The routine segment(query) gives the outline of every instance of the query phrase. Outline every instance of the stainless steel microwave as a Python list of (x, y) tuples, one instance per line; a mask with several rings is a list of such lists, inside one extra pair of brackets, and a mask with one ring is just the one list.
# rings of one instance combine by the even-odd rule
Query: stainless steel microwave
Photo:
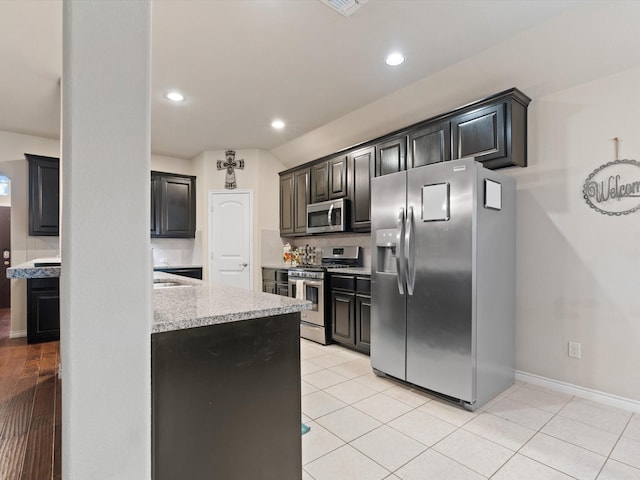
[(311, 234), (315, 233), (338, 232), (343, 232), (349, 230), (350, 225), (349, 208), (349, 199), (340, 199), (316, 203), (307, 205), (307, 233)]

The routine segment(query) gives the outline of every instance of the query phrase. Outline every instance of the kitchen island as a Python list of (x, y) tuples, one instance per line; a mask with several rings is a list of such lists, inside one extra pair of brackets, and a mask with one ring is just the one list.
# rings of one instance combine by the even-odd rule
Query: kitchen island
[[(217, 285), (211, 286), (199, 280), (154, 271), (153, 313), (151, 343), (153, 480), (214, 478), (227, 480), (244, 479), (276, 480), (301, 478), (301, 447), (300, 338), (300, 312), (311, 308), (311, 302)], [(11, 268), (9, 278), (59, 278), (61, 268), (42, 259)]]
[(300, 425), (301, 421), (299, 329), (301, 311), (311, 308), (309, 302), (279, 296), (220, 286), (210, 286), (200, 281), (157, 272), (154, 276), (154, 315), (151, 340), (152, 370), (153, 479), (158, 480), (181, 478), (260, 479), (268, 480), (299, 478), (302, 470)]

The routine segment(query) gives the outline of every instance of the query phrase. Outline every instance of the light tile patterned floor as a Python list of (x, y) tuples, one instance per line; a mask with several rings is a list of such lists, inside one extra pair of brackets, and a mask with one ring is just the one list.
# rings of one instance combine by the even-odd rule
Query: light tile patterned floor
[(394, 381), (377, 377), (372, 373), (368, 357), (336, 345), (322, 346), (302, 339), (301, 344), (302, 372), (302, 418), (312, 429), (302, 437), (303, 459), (302, 480), (455, 480), (459, 479), (534, 480), (640, 480), (640, 415), (591, 401), (520, 382), (501, 394), (476, 412), (470, 412)]

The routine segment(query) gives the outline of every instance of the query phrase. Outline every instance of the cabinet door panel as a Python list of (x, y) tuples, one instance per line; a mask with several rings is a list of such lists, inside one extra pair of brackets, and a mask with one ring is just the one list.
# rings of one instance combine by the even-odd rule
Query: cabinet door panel
[(152, 174), (151, 179), (151, 191), (150, 226), (150, 232), (152, 236), (160, 235), (160, 211), (159, 207), (160, 201), (160, 181), (158, 177)]
[(402, 135), (386, 141), (376, 146), (376, 176), (379, 176), (404, 170), (406, 166), (405, 162), (406, 158), (406, 135)]
[(409, 143), (409, 157), (408, 164), (410, 168), (447, 161), (451, 159), (450, 125), (447, 122), (420, 129), (410, 132), (408, 137)]
[(332, 319), (332, 334), (333, 340), (343, 343), (353, 345), (355, 340), (354, 304), (355, 298), (355, 294), (345, 293), (337, 291), (331, 291)]
[(299, 233), (306, 234), (307, 222), (306, 208), (310, 198), (309, 185), (310, 169), (306, 167), (305, 169), (294, 172), (294, 190), (295, 194), (294, 219), (294, 233)]
[(280, 176), (280, 231), (281, 235), (293, 234), (294, 230), (294, 179), (293, 172)]
[(263, 292), (273, 294), (277, 294), (277, 285), (275, 282), (267, 281), (263, 281)]
[(60, 325), (60, 313), (59, 278), (48, 278), (46, 279), (28, 279), (27, 284), (27, 337), (28, 343), (36, 343), (57, 340), (59, 339)]
[(328, 161), (329, 169), (329, 199), (338, 199), (347, 196), (347, 156), (341, 156)]
[(59, 236), (59, 159), (55, 158), (29, 154), (25, 154), (29, 164), (29, 236)]
[(350, 157), (351, 179), (351, 207), (352, 229), (355, 231), (370, 231), (371, 224), (370, 201), (370, 180), (374, 173), (375, 151), (374, 147), (370, 147), (353, 153)]
[(371, 332), (371, 296), (356, 295), (355, 302), (356, 337), (355, 342), (356, 347), (368, 353), (370, 352)]
[(329, 163), (325, 161), (318, 164), (313, 165), (311, 169), (311, 203), (315, 203), (323, 201), (329, 200)]
[(161, 220), (163, 236), (183, 236), (185, 237), (194, 236), (194, 230), (193, 225), (195, 224), (193, 216), (195, 208), (191, 205), (194, 203), (195, 197), (192, 192), (194, 186), (189, 179), (174, 177), (162, 177), (162, 185), (164, 201), (162, 207), (162, 216)]
[(196, 201), (195, 182), (195, 177), (159, 172), (151, 172), (151, 203), (150, 232), (152, 237), (181, 238), (195, 238)]
[(479, 109), (453, 118), (451, 124), (453, 139), (454, 153), (453, 158), (459, 158), (473, 156), (481, 162), (507, 156), (505, 140), (505, 120), (504, 116), (505, 104), (501, 103)]

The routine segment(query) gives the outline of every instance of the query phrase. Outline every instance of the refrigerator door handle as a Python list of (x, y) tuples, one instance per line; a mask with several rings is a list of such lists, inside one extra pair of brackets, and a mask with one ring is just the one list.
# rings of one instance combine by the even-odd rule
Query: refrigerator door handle
[(415, 243), (413, 235), (413, 222), (414, 218), (413, 207), (408, 207), (406, 219), (406, 226), (404, 255), (405, 255), (407, 264), (406, 271), (406, 280), (407, 292), (409, 295), (413, 295), (415, 282), (416, 271), (415, 266)]
[(397, 282), (399, 294), (404, 296), (404, 279), (405, 275), (404, 270), (404, 257), (405, 215), (404, 208), (401, 208), (398, 214), (397, 223), (397, 228), (396, 249), (397, 247), (396, 256)]

